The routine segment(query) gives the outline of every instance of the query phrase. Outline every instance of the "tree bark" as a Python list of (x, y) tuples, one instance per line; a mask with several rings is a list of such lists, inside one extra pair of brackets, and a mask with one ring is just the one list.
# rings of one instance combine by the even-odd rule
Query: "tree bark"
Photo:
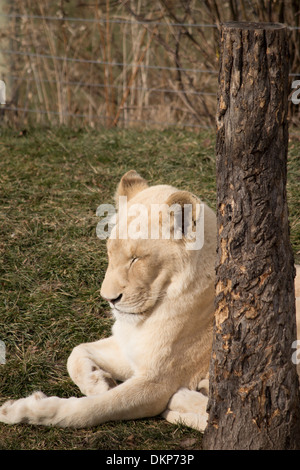
[(210, 368), (209, 419), (203, 442), (205, 449), (300, 449), (300, 409), (298, 377), (292, 359), (292, 344), (296, 337), (293, 252), (290, 245), (286, 191), (288, 134), (287, 114), (288, 96), (288, 45), (285, 25), (264, 23), (233, 23), (222, 24), (217, 121), (217, 208), (218, 244), (216, 268), (216, 290), (214, 336)]

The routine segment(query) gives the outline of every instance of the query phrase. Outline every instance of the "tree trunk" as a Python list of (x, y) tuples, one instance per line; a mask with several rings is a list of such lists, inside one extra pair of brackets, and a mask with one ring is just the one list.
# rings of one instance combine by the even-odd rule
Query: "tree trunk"
[(216, 292), (214, 338), (210, 369), (209, 420), (204, 437), (204, 449), (300, 449), (300, 417), (298, 379), (292, 359), (292, 344), (296, 337), (294, 282), (294, 264), (289, 234), (286, 188), (288, 135), (287, 113), (288, 97), (288, 48), (286, 28), (281, 24), (231, 23), (222, 25), (217, 122), (217, 175), (218, 247), (216, 267)]

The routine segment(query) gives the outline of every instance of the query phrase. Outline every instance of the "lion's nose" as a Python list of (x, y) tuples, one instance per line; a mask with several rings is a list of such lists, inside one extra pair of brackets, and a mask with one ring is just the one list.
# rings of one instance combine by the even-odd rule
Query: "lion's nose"
[(103, 297), (104, 299), (105, 300), (114, 305), (121, 300), (122, 296), (122, 294), (121, 294), (115, 298), (111, 298)]

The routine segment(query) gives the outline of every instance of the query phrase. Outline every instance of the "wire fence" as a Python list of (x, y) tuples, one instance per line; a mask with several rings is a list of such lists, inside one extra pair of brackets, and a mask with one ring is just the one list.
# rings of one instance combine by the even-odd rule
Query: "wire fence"
[[(108, 2), (91, 9), (95, 17), (83, 17), (68, 15), (62, 8), (54, 15), (46, 11), (47, 3), (43, 2), (36, 6), (38, 14), (30, 8), (30, 2), (16, 0), (13, 13), (0, 11), (0, 19), (2, 30), (0, 45), (0, 79), (5, 80), (7, 91), (7, 104), (1, 107), (2, 122), (19, 126), (49, 124), (56, 124), (99, 127), (147, 127), (154, 128), (181, 127), (194, 129), (209, 129), (214, 127), (218, 68), (218, 50), (219, 22), (208, 22), (213, 16), (201, 14), (205, 21), (197, 21), (197, 17), (191, 13), (184, 16), (185, 21), (178, 21), (175, 14), (158, 15), (152, 3), (152, 9), (136, 12), (122, 9), (119, 2)], [(299, 26), (290, 24), (292, 46), (300, 40)], [(290, 78), (300, 76), (297, 72), (299, 58), (297, 54), (291, 68)], [(291, 107), (291, 119), (295, 124), (299, 119), (299, 114)], [(82, 12), (73, 6), (72, 12)]]

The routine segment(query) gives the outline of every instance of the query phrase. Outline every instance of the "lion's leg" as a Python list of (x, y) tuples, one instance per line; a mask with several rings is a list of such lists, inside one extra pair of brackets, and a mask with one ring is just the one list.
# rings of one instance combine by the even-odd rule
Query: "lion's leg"
[(70, 376), (84, 395), (96, 395), (105, 392), (116, 385), (115, 380), (123, 381), (129, 378), (132, 374), (132, 370), (123, 355), (113, 336), (96, 342), (82, 344), (74, 348), (67, 362), (67, 368)]
[(181, 388), (172, 396), (168, 404), (167, 408), (162, 415), (169, 422), (176, 424), (181, 423), (198, 430), (204, 432), (206, 426), (208, 415), (206, 410), (208, 398), (200, 392), (190, 390), (186, 388)]
[(79, 428), (92, 426), (113, 420), (127, 420), (158, 415), (166, 408), (168, 401), (174, 391), (165, 384), (154, 381), (150, 381), (144, 377), (135, 376), (123, 383), (101, 394), (86, 397), (63, 399), (56, 397), (46, 397), (39, 392), (19, 400), (6, 402), (0, 409), (0, 421), (9, 424), (24, 422), (32, 424)]

